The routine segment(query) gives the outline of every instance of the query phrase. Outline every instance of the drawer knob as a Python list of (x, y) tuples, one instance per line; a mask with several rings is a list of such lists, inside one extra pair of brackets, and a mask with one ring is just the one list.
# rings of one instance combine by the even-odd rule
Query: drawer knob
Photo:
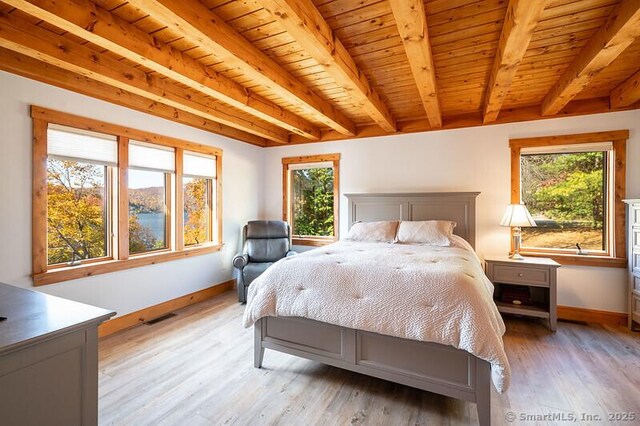
[(523, 277), (523, 273), (518, 273), (518, 277)]

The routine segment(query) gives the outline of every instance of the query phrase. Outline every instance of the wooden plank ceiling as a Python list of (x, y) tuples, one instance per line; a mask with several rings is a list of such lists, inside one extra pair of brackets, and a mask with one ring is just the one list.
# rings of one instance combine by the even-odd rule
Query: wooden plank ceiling
[(128, 0), (4, 0), (0, 2), (0, 69), (261, 146), (271, 146), (459, 127), (640, 108), (640, 0)]

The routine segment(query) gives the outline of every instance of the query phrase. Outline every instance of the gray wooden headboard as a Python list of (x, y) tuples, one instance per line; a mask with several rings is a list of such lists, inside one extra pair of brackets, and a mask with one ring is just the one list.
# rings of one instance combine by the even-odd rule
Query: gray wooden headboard
[(475, 249), (475, 201), (480, 192), (436, 192), (434, 193), (409, 193), (345, 194), (349, 202), (348, 211), (349, 228), (354, 223), (360, 221), (365, 222), (389, 220), (450, 220), (458, 222), (453, 234), (461, 236)]

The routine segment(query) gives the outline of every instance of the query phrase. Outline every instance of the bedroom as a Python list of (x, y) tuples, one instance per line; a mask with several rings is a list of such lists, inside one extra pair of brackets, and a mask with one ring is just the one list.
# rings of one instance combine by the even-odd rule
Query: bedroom
[[(242, 229), (251, 220), (280, 220), (288, 212), (286, 159), (318, 156), (333, 163), (337, 195), (333, 212), (339, 240), (348, 236), (352, 223), (349, 194), (418, 194), (478, 192), (473, 219), (475, 251), (482, 260), (506, 257), (513, 248), (510, 228), (500, 224), (508, 205), (519, 203), (521, 179), (512, 179), (523, 158), (511, 148), (544, 139), (543, 145), (561, 147), (578, 142), (595, 152), (607, 152), (601, 204), (606, 213), (597, 227), (603, 247), (580, 255), (573, 248), (536, 253), (527, 249), (527, 233), (536, 228), (523, 228), (523, 252), (528, 260), (551, 257), (557, 261), (557, 332), (550, 331), (548, 321), (505, 315), (504, 347), (511, 367), (511, 386), (502, 394), (490, 388), (491, 423), (504, 424), (513, 413), (517, 424), (556, 423), (574, 414), (582, 424), (634, 421), (640, 410), (635, 394), (638, 386), (639, 335), (626, 327), (635, 307), (627, 259), (626, 205), (621, 200), (640, 198), (639, 9), (637, 1), (599, 0), (555, 0), (542, 2), (477, 0), (409, 2), (391, 1), (192, 1), (186, 9), (177, 1), (10, 1), (0, 2), (0, 121), (4, 130), (0, 152), (0, 236), (0, 282), (117, 312), (117, 316), (100, 325), (97, 406), (83, 423), (119, 424), (184, 423), (290, 424), (309, 423), (435, 423), (478, 424), (480, 417), (475, 403), (358, 373), (266, 349), (262, 369), (254, 369), (254, 331), (241, 326), (245, 305), (238, 304), (234, 256), (242, 251)], [(110, 152), (117, 157), (105, 162), (111, 198), (110, 262), (70, 257), (62, 264), (48, 261), (46, 192), (34, 190), (46, 171), (35, 155), (47, 155), (47, 137), (37, 139), (37, 124), (83, 136), (107, 135), (130, 148)], [(164, 247), (151, 254), (128, 253), (129, 209), (119, 209), (114, 199), (138, 189), (120, 179), (125, 154), (133, 170), (165, 174)], [(185, 168), (184, 151), (199, 153), (216, 164), (206, 177), (209, 212), (205, 244), (185, 238), (185, 216), (176, 214), (178, 194), (186, 191), (174, 175)], [(13, 401), (19, 408), (35, 402), (39, 379), (22, 383), (24, 394), (2, 388), (3, 401)], [(152, 156), (134, 156), (131, 146), (173, 149), (172, 165), (142, 164)], [(317, 242), (294, 237), (293, 248), (301, 256)], [(295, 24), (305, 13), (315, 17), (318, 30)], [(10, 350), (5, 349), (0, 367), (8, 381)], [(12, 316), (0, 311), (0, 328), (11, 326)], [(623, 156), (615, 146), (622, 139), (626, 145)], [(620, 177), (620, 163), (621, 158), (627, 171)], [(411, 219), (385, 216), (379, 220)]]

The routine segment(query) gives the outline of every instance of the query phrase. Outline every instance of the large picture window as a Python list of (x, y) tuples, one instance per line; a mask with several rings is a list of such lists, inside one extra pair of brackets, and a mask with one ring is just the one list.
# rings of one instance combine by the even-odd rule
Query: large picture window
[(201, 254), (219, 250), (221, 246), (220, 191), (221, 150), (214, 148), (36, 107), (32, 107), (34, 137), (33, 228), (33, 278), (36, 286)]
[(314, 156), (283, 158), (283, 190), (285, 195), (283, 209), (283, 218), (289, 222), (292, 229), (293, 244), (304, 245), (323, 245), (337, 240), (338, 234), (339, 174), (339, 153)]
[(624, 196), (626, 132), (621, 131), (542, 138), (511, 140), (512, 158), (512, 186), (513, 202), (525, 204), (538, 226), (522, 228), (522, 252), (531, 255), (551, 256), (564, 263), (612, 265), (623, 266), (625, 253), (624, 230), (624, 213), (622, 202)]

